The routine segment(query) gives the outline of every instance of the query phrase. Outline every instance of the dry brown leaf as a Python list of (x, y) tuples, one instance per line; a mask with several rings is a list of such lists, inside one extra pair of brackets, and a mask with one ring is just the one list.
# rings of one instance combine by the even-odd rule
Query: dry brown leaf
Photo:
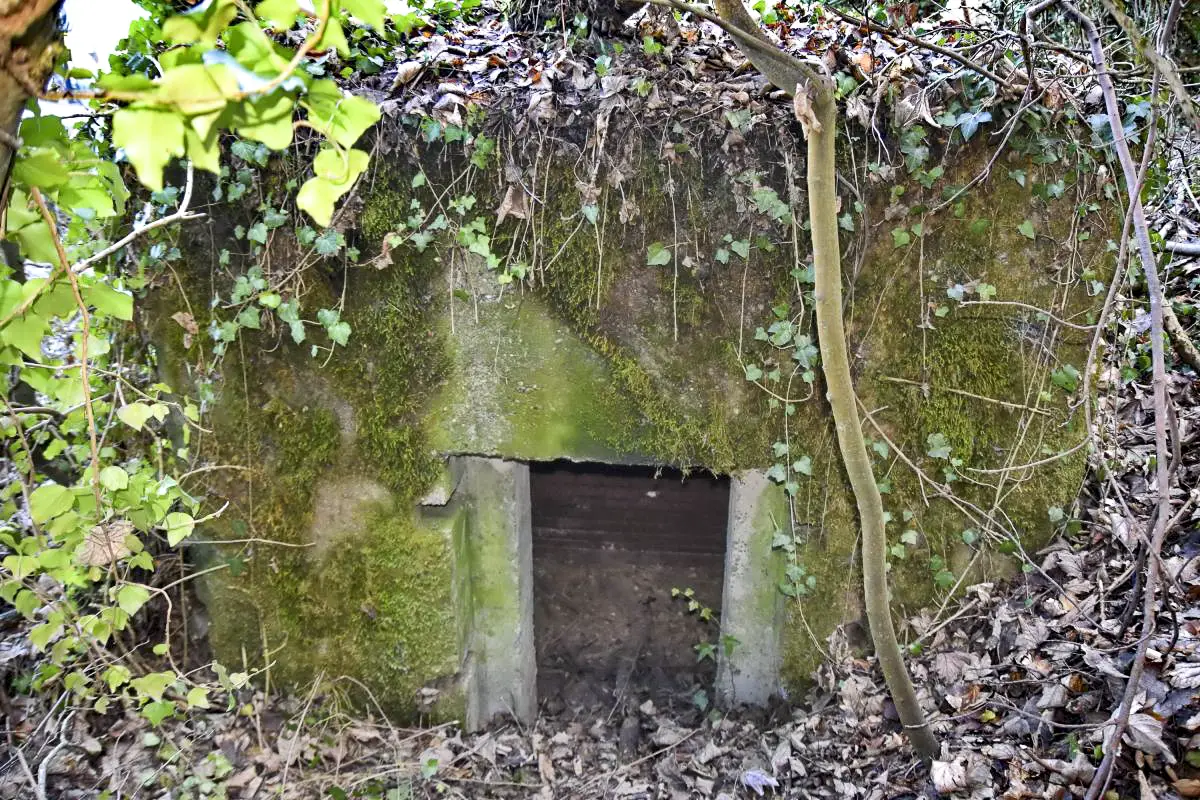
[(408, 61), (400, 64), (397, 69), (397, 74), (394, 80), (391, 88), (394, 90), (411, 82), (423, 71), (424, 65), (418, 61)]
[(821, 125), (814, 112), (811, 96), (807, 87), (798, 84), (795, 90), (793, 98), (793, 108), (796, 119), (800, 122), (806, 137), (821, 131)]
[(184, 311), (179, 311), (172, 315), (171, 319), (181, 326), (187, 333), (194, 336), (199, 332), (198, 326), (192, 314)]
[(114, 520), (93, 527), (86, 536), (78, 555), (80, 562), (87, 566), (105, 566), (130, 555), (131, 551), (126, 542), (126, 538), (134, 533), (134, 525), (126, 520)]
[(518, 219), (527, 220), (529, 216), (529, 212), (526, 195), (520, 187), (510, 185), (507, 189), (503, 199), (497, 210), (497, 225), (502, 224), (507, 217), (511, 216)]
[(961, 760), (957, 759), (953, 761), (933, 761), (930, 770), (930, 774), (936, 790), (941, 794), (951, 794), (967, 789), (968, 784), (965, 764)]

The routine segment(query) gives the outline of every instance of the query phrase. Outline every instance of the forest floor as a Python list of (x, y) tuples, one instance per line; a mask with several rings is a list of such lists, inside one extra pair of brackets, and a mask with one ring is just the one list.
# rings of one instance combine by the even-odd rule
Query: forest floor
[[(718, 714), (691, 704), (659, 704), (632, 693), (592, 708), (569, 708), (526, 727), (511, 722), (471, 734), (452, 724), (407, 729), (350, 708), (338, 690), (283, 696), (244, 687), (211, 712), (197, 711), (154, 727), (133, 711), (99, 714), (66, 708), (61, 697), (24, 693), (0, 695), (11, 755), (4, 755), (0, 799), (126, 797), (169, 798), (596, 798), (900, 797), (1029, 798), (1083, 797), (1106, 743), (1142, 631), (1143, 576), (1153, 509), (1153, 407), (1145, 366), (1131, 378), (1120, 369), (1144, 357), (1148, 316), (1140, 299), (1118, 297), (1099, 383), (1091, 470), (1069, 524), (1010, 583), (974, 585), (952, 604), (907, 620), (907, 640), (922, 645), (908, 662), (944, 750), (929, 769), (912, 757), (874, 661), (856, 656), (840, 630), (823, 645), (829, 653), (806, 696), (781, 699), (772, 709)], [(1195, 371), (1177, 363), (1170, 375), (1174, 455), (1173, 518), (1160, 556), (1165, 581), (1140, 686), (1109, 789), (1124, 798), (1200, 798), (1200, 405)], [(1152, 227), (1166, 238), (1195, 239), (1200, 231), (1200, 210), (1184, 179), (1152, 202)], [(1176, 255), (1167, 270), (1167, 294), (1179, 308), (1191, 308), (1200, 289), (1200, 258)], [(28, 673), (34, 660), (24, 627), (10, 623), (0, 631), (0, 674)], [(461, 56), (465, 33), (453, 51), (466, 75), (481, 76), (486, 71), (469, 69), (473, 57), (492, 62), (487, 35), (474, 56)], [(688, 71), (729, 68), (729, 53), (692, 59), (676, 56)], [(440, 97), (414, 92), (404, 110), (432, 109)], [(1193, 142), (1172, 156), (1184, 171), (1197, 163)], [(588, 92), (597, 75), (575, 71), (575, 91)], [(601, 78), (607, 92), (620, 73)]]

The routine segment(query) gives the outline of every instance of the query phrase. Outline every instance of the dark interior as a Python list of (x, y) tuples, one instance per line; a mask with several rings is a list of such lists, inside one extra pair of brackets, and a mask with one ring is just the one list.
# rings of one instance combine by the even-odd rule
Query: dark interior
[[(690, 699), (696, 689), (709, 685), (716, 667), (713, 659), (698, 660), (697, 643), (717, 641), (725, 552), (730, 480), (695, 470), (685, 478), (679, 470), (650, 467), (552, 462), (531, 465), (531, 488), (535, 626), (539, 696), (547, 710), (587, 712), (650, 698), (661, 704)], [(672, 597), (672, 588), (693, 590), (695, 599), (713, 611), (713, 621), (705, 622), (689, 611), (685, 600)]]

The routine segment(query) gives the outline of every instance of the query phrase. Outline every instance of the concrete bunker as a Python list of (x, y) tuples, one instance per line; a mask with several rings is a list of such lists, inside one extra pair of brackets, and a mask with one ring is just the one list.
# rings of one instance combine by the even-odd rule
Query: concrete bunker
[[(455, 476), (452, 503), (466, 508), (466, 535), (459, 561), (469, 573), (457, 600), (465, 633), (463, 678), (469, 726), (481, 726), (498, 713), (532, 720), (540, 703), (583, 710), (612, 701), (632, 689), (667, 703), (697, 684), (715, 686), (717, 702), (763, 704), (779, 684), (783, 596), (778, 590), (780, 560), (771, 547), (772, 526), (780, 509), (780, 489), (757, 470), (720, 477), (696, 470), (687, 476), (675, 468), (568, 462), (526, 462), (466, 456), (450, 458), (450, 470)], [(697, 601), (714, 612), (706, 623), (672, 596), (672, 589), (692, 590)], [(696, 644), (713, 644), (712, 658), (700, 661)]]

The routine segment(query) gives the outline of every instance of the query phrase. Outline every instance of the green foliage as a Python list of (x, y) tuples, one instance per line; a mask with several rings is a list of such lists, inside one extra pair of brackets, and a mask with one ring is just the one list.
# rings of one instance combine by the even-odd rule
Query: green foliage
[[(214, 173), (214, 200), (238, 204), (268, 182), (272, 152), (291, 147), (297, 130), (311, 131), (322, 143), (308, 176), (263, 191), (253, 219), (231, 231), (245, 255), (214, 254), (220, 268), (241, 268), (205, 320), (212, 358), (219, 360), (244, 331), (259, 331), (279, 320), (297, 343), (309, 338), (306, 326), (320, 326), (333, 348), (348, 346), (351, 328), (337, 307), (319, 309), (316, 322), (305, 322), (295, 290), (254, 263), (271, 247), (276, 231), (292, 223), (296, 241), (320, 258), (358, 259), (339, 231), (315, 231), (298, 212), (328, 227), (338, 202), (367, 167), (368, 155), (353, 146), (380, 117), (375, 103), (342, 91), (308, 53), (329, 50), (365, 69), (392, 49), (383, 43), (431, 19), (387, 18), (382, 0), (325, 0), (307, 13), (293, 0), (265, 0), (253, 17), (247, 4), (216, 0), (198, 12), (134, 22), (125, 49), (95, 81), (94, 103), (111, 113), (112, 124), (69, 131), (57, 117), (28, 116), (20, 124), (21, 147), (13, 168), (5, 233), (26, 260), (52, 265), (44, 276), (31, 277), (0, 265), (0, 361), (5, 365), (3, 433), (19, 478), (4, 495), (0, 540), (0, 596), (30, 621), (29, 640), (46, 655), (32, 688), (70, 692), (74, 704), (90, 705), (102, 713), (115, 704), (137, 710), (153, 724), (208, 704), (211, 691), (236, 691), (249, 677), (214, 665), (215, 684), (176, 671), (172, 663), (128, 662), (128, 644), (116, 645), (159, 594), (156, 568), (164, 553), (183, 544), (208, 517), (181, 481), (192, 460), (192, 435), (200, 429), (200, 405), (147, 377), (126, 347), (137, 294), (162, 267), (180, 259), (176, 227), (160, 223), (123, 231), (130, 194), (116, 160), (124, 157), (143, 186), (144, 218), (175, 221), (189, 216), (194, 168)], [(199, 344), (202, 322), (189, 309), (174, 316), (189, 342)], [(303, 53), (279, 44), (300, 21)], [(185, 182), (170, 164), (180, 157), (188, 162)], [(200, 381), (201, 406), (211, 400), (212, 388)], [(467, 7), (452, 5), (434, 12), (459, 14)], [(167, 644), (156, 644), (155, 659), (169, 655)]]

